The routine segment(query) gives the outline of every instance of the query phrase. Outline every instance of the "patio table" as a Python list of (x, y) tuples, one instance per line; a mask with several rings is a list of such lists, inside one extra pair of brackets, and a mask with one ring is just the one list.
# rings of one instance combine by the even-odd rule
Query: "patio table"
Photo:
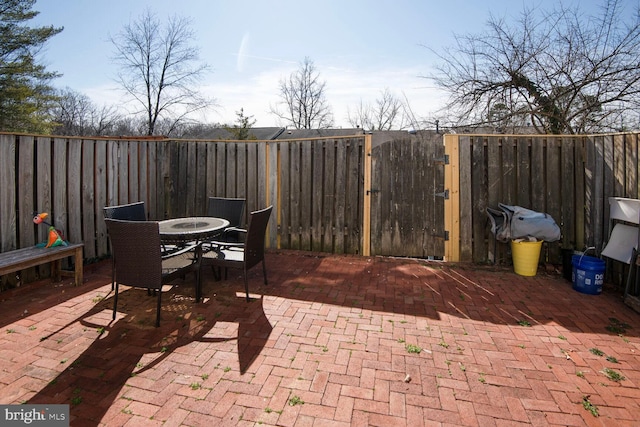
[(178, 244), (183, 244), (189, 242), (198, 242), (210, 239), (214, 237), (229, 226), (229, 221), (223, 218), (209, 217), (184, 217), (159, 221), (159, 231), (161, 239), (163, 243)]

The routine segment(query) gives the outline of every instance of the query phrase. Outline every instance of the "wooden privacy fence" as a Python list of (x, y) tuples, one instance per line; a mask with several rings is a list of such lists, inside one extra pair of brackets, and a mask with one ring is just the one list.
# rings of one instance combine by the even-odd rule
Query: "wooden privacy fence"
[[(46, 239), (46, 228), (32, 224), (33, 212), (50, 212), (53, 225), (64, 230), (67, 240), (84, 243), (86, 261), (104, 257), (108, 250), (102, 207), (144, 200), (150, 220), (205, 214), (208, 196), (247, 198), (247, 212), (270, 205), (275, 205), (268, 231), (268, 247), (351, 254), (432, 257), (453, 261), (489, 262), (494, 257), (485, 208), (505, 203), (551, 214), (562, 229), (562, 241), (545, 245), (544, 259), (554, 263), (561, 263), (561, 249), (602, 248), (608, 225), (608, 196), (639, 197), (638, 133), (586, 136), (492, 135), (443, 135), (427, 131), (413, 135), (403, 132), (293, 140), (259, 141), (192, 141), (160, 139), (109, 139), (0, 134), (0, 252), (33, 245)], [(496, 260), (510, 261), (509, 246), (498, 243)]]
[[(620, 134), (579, 136), (534, 135), (445, 135), (445, 149), (452, 161), (446, 170), (446, 186), (452, 187), (451, 198), (445, 205), (446, 227), (452, 230), (452, 242), (447, 249), (449, 258), (466, 261), (485, 262), (493, 258), (491, 253), (493, 237), (490, 233), (485, 212), (486, 207), (498, 208), (498, 203), (521, 206), (550, 214), (561, 228), (562, 238), (560, 242), (546, 244), (545, 255), (550, 262), (560, 263), (562, 248), (583, 250), (587, 247), (595, 247), (598, 254), (606, 238), (609, 217), (608, 196), (638, 198), (640, 194), (638, 159), (639, 133)], [(496, 258), (501, 261), (509, 257), (507, 245), (498, 244)]]
[(163, 139), (93, 139), (3, 134), (0, 138), (0, 252), (33, 245), (45, 240), (46, 229), (32, 223), (33, 212), (49, 212), (52, 224), (63, 230), (68, 241), (85, 243), (85, 258), (89, 260), (107, 256), (107, 239), (102, 210), (103, 206), (145, 201), (149, 219), (157, 220), (175, 217), (205, 214), (208, 196), (241, 197), (248, 199), (246, 213), (273, 204), (274, 210), (268, 233), (268, 247), (340, 253), (361, 253), (363, 241), (362, 229), (364, 210), (363, 186), (365, 179), (364, 156), (366, 135), (297, 141), (174, 141)]

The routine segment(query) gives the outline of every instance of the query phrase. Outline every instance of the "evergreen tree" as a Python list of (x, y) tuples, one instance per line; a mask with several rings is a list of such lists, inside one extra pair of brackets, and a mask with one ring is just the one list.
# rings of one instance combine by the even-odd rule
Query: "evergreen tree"
[(47, 133), (52, 125), (48, 112), (55, 95), (54, 90), (49, 84), (52, 78), (57, 77), (58, 73), (46, 71), (46, 67), (36, 62), (38, 53), (48, 39), (64, 29), (51, 26), (32, 28), (24, 24), (40, 12), (31, 10), (37, 0), (3, 0), (0, 4), (0, 130), (9, 131)]
[(250, 131), (251, 127), (257, 122), (253, 118), (253, 116), (245, 116), (244, 112), (242, 107), (239, 112), (236, 112), (236, 123), (231, 127), (227, 126), (226, 129), (228, 131), (233, 135), (236, 140), (242, 140), (257, 139)]

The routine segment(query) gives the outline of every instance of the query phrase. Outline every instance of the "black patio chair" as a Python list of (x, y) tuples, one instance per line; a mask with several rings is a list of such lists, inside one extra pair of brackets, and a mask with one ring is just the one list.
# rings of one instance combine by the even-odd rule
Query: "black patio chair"
[[(147, 220), (145, 205), (144, 201), (143, 201), (120, 205), (106, 206), (103, 208), (104, 218), (134, 221), (143, 221)], [(114, 289), (115, 271), (115, 258), (112, 253), (112, 273), (111, 277), (112, 281), (112, 290)], [(109, 252), (112, 252), (111, 248)], [(109, 244), (110, 246), (110, 239)]]
[(218, 243), (241, 243), (247, 230), (243, 228), (243, 215), (246, 203), (246, 199), (240, 198), (231, 198), (209, 197), (208, 202), (208, 208), (207, 215), (213, 217), (222, 218), (229, 221), (229, 225), (220, 236), (209, 242), (213, 247), (218, 246)]
[(272, 205), (264, 209), (252, 212), (250, 215), (249, 222), (244, 241), (240, 243), (223, 242), (214, 250), (203, 254), (203, 263), (212, 266), (226, 269), (231, 268), (242, 269), (244, 274), (244, 278), (246, 298), (249, 302), (249, 292), (247, 274), (248, 270), (262, 261), (264, 284), (267, 285), (267, 280), (266, 267), (264, 257), (266, 231), (272, 209)]
[(110, 206), (103, 207), (104, 216), (105, 218), (114, 219), (134, 221), (143, 221), (147, 220), (145, 205), (144, 201), (127, 204)]
[(200, 268), (202, 257), (201, 244), (191, 245), (163, 257), (161, 251), (161, 243), (158, 223), (154, 221), (132, 221), (120, 220), (105, 218), (106, 223), (114, 254), (115, 266), (115, 290), (113, 314), (112, 319), (116, 317), (119, 284), (152, 290), (157, 292), (157, 311), (155, 327), (159, 326), (161, 303), (162, 287), (178, 277), (182, 277), (189, 272), (194, 272), (196, 276), (195, 291), (196, 303), (201, 300)]

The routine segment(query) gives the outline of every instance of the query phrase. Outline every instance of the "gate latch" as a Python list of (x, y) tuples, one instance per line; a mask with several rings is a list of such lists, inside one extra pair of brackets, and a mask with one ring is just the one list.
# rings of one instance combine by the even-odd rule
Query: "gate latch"
[(449, 198), (449, 191), (450, 190), (446, 189), (442, 192), (438, 193), (434, 193), (434, 196), (441, 197), (442, 197), (446, 200), (450, 199)]

